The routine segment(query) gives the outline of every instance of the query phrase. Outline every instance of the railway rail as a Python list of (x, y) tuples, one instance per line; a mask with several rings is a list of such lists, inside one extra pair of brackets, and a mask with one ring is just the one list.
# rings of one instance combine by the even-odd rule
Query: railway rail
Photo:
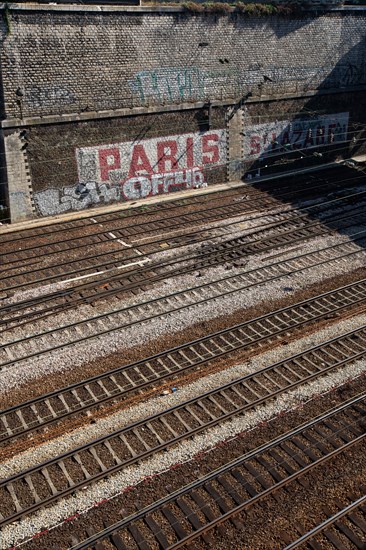
[[(1, 254), (4, 271), (18, 269), (15, 265), (25, 261), (21, 268), (27, 266), (27, 260), (31, 260), (31, 265), (43, 258), (61, 254), (65, 252), (68, 254), (74, 250), (82, 248), (88, 250), (93, 246), (94, 254), (82, 258), (86, 260), (95, 257), (101, 257), (110, 255), (119, 251), (115, 249), (97, 255), (95, 248), (99, 246), (104, 246), (115, 242), (127, 248), (132, 248), (137, 241), (140, 250), (145, 248), (144, 253), (154, 253), (160, 249), (155, 248), (167, 240), (172, 239), (174, 248), (185, 245), (187, 237), (192, 242), (204, 240), (202, 236), (202, 221), (187, 219), (188, 214), (183, 218), (190, 230), (188, 234), (184, 232), (180, 234), (170, 226), (168, 234), (166, 232), (167, 220), (159, 220), (146, 224), (141, 225), (145, 231), (153, 236), (128, 243), (123, 240), (132, 236), (126, 236), (126, 227), (117, 227), (110, 231), (103, 229), (90, 235), (65, 238), (59, 241), (47, 242), (20, 249), (6, 251)], [(307, 220), (306, 215), (314, 213), (321, 213), (331, 206), (336, 207), (342, 204), (346, 205), (365, 198), (366, 192), (360, 191), (345, 195), (343, 191), (338, 198), (332, 198), (310, 206), (294, 207), (281, 213), (271, 214), (272, 218), (277, 221), (277, 225), (294, 220), (298, 223), (302, 219)], [(224, 211), (223, 216), (223, 225), (214, 227), (215, 231), (221, 230), (223, 235), (227, 234), (232, 227), (241, 223), (236, 221), (227, 222)], [(200, 227), (192, 232), (192, 222), (200, 223)], [(244, 211), (229, 217), (233, 218), (245, 215), (248, 211)], [(133, 228), (128, 228), (128, 232), (131, 233), (132, 229), (136, 232), (140, 224), (134, 224)], [(154, 236), (155, 231), (165, 231), (163, 236)], [(251, 219), (252, 221), (266, 216), (269, 214), (262, 214)], [(275, 222), (270, 222), (264, 225), (277, 226)], [(267, 199), (258, 199), (261, 203)], [(262, 225), (258, 231), (263, 232)], [(254, 210), (247, 209), (250, 213)], [(151, 250), (152, 245), (156, 246)], [(6, 268), (7, 264), (11, 266)], [(10, 259), (6, 259), (9, 255)]]
[(322, 542), (327, 544), (327, 548), (334, 548), (337, 550), (343, 550), (347, 547), (363, 550), (366, 548), (366, 495), (363, 495), (337, 513), (332, 515), (328, 512), (329, 518), (285, 547), (284, 550), (293, 550), (300, 547), (304, 548), (308, 547), (314, 550), (320, 550), (325, 547), (319, 542), (319, 538), (322, 537)]
[[(13, 269), (1, 278), (3, 283), (1, 290), (3, 294), (38, 284), (62, 281), (64, 277), (74, 276), (78, 278), (104, 275), (107, 269), (109, 278), (112, 270), (127, 269), (123, 276), (128, 277), (136, 277), (138, 273), (155, 269), (160, 269), (159, 264), (152, 264), (130, 271), (129, 266), (142, 265), (150, 260), (150, 256), (156, 254), (157, 250), (143, 254), (139, 251), (133, 250), (129, 244), (124, 243), (123, 249), (114, 250), (79, 259), (69, 259), (53, 265), (37, 267), (25, 265), (26, 271), (21, 271), (21, 268)], [(269, 228), (261, 230), (262, 235), (260, 239), (253, 240), (254, 235), (258, 234), (258, 230), (253, 231), (252, 235), (236, 238), (219, 243), (216, 250), (212, 248), (203, 249), (196, 260), (204, 267), (225, 261), (225, 254), (228, 259), (239, 258), (244, 254), (260, 252), (286, 243), (293, 237), (296, 242), (326, 233), (330, 230), (343, 230), (357, 223), (363, 223), (364, 219), (362, 208), (356, 207), (354, 211), (342, 216), (338, 214), (305, 224), (304, 220), (298, 218), (294, 227), (294, 221), (284, 222), (278, 222), (279, 235), (268, 235)], [(169, 261), (168, 265), (183, 263), (192, 259), (187, 255), (175, 260)], [(112, 256), (96, 266), (95, 259), (103, 256)], [(185, 235), (182, 242), (175, 245), (174, 248), (187, 245), (187, 235)], [(196, 237), (202, 241), (202, 235)], [(324, 228), (324, 224), (328, 224), (328, 228)], [(210, 256), (205, 260), (203, 256)], [(216, 259), (211, 258), (214, 253)], [(128, 263), (121, 265), (122, 261)], [(275, 229), (277, 224), (272, 224)], [(117, 278), (122, 276), (118, 273)], [(36, 278), (39, 273), (41, 277)], [(168, 262), (163, 262), (164, 266)]]
[[(118, 367), (108, 372), (93, 377), (65, 388), (34, 399), (20, 406), (15, 406), (0, 413), (0, 443), (3, 438), (27, 432), (37, 426), (44, 426), (59, 419), (100, 405), (142, 391), (155, 383), (173, 379), (185, 372), (196, 370), (225, 356), (262, 345), (300, 328), (338, 314), (359, 305), (363, 311), (366, 293), (366, 279), (356, 282), (318, 296), (278, 310), (176, 347), (136, 362)], [(23, 360), (40, 355), (40, 351), (32, 352), (22, 356)], [(16, 365), (15, 358), (2, 363), (2, 367)], [(58, 344), (44, 353), (67, 346), (65, 344)], [(86, 340), (85, 335), (77, 340)], [(27, 422), (25, 415), (32, 417)]]
[(210, 545), (214, 544), (212, 530), (221, 526), (224, 522), (231, 521), (238, 530), (245, 526), (237, 515), (282, 488), (289, 487), (296, 479), (306, 484), (305, 474), (316, 471), (318, 467), (326, 465), (340, 454), (360, 444), (365, 438), (366, 399), (365, 393), (335, 409), (269, 442), (151, 504), (78, 543), (72, 545), (72, 550), (80, 550), (96, 546), (100, 550), (113, 547), (119, 550), (149, 550), (153, 547), (173, 550), (184, 547), (201, 537)]
[[(104, 232), (120, 228), (128, 231), (128, 235), (133, 235), (140, 231), (149, 221), (145, 219), (154, 216), (161, 216), (162, 220), (157, 220), (159, 224), (156, 229), (166, 230), (167, 217), (166, 212), (174, 212), (173, 219), (182, 217), (183, 211), (177, 216), (175, 211), (183, 210), (188, 207), (204, 205), (209, 201), (210, 205), (216, 201), (230, 200), (242, 202), (242, 195), (245, 187), (241, 186), (232, 190), (224, 192), (220, 191), (198, 196), (181, 199), (177, 201), (161, 202), (157, 205), (149, 205), (147, 210), (145, 206), (121, 212), (119, 208), (107, 214), (103, 213), (95, 213), (87, 218), (77, 220), (60, 222), (51, 226), (23, 229), (13, 233), (6, 233), (1, 236), (3, 245), (21, 242), (23, 248), (28, 239), (38, 238), (43, 239), (48, 239), (53, 236), (63, 234), (62, 239), (52, 244), (58, 244), (68, 239), (67, 233), (77, 231), (91, 229), (94, 234), (97, 226), (104, 225)], [(321, 175), (305, 176), (305, 187), (299, 189), (299, 181), (295, 192), (292, 186), (286, 188), (282, 184), (279, 189), (273, 189), (273, 185), (268, 186), (277, 199), (283, 199), (296, 196), (303, 198), (304, 194), (310, 191), (325, 188), (331, 190), (348, 187), (362, 182), (363, 176), (352, 174), (351, 178), (339, 179), (340, 170), (343, 170), (343, 176), (350, 176), (350, 170), (337, 167), (337, 180), (331, 183)], [(261, 183), (261, 190), (257, 194), (257, 198), (261, 198), (261, 191), (267, 191), (268, 185)], [(116, 227), (113, 223), (119, 223), (123, 220), (126, 226)], [(256, 192), (251, 188), (251, 194), (256, 201)], [(133, 216), (134, 222), (133, 226), (128, 222)], [(246, 198), (246, 204), (251, 202), (251, 198)], [(151, 226), (147, 225), (144, 229), (152, 230)], [(136, 222), (136, 218), (142, 218), (142, 222)], [(334, 170), (330, 170), (328, 174), (334, 175)], [(208, 209), (201, 209), (203, 215)], [(283, 188), (291, 190), (283, 192)], [(26, 248), (34, 248), (31, 241), (31, 246)], [(316, 181), (316, 185), (310, 183)], [(89, 236), (85, 234), (80, 237)]]
[(331, 340), (252, 374), (248, 375), (159, 413), (134, 423), (121, 429), (10, 477), (0, 482), (0, 525), (9, 523), (79, 489), (119, 471), (125, 467), (220, 423), (272, 399), (277, 396), (311, 380), (318, 378), (335, 369), (340, 368), (365, 356), (366, 350), (366, 326), (339, 337)]
[[(281, 229), (277, 235), (269, 236), (254, 240), (254, 233), (248, 240), (248, 236), (231, 239), (201, 250), (198, 254), (187, 254), (175, 259), (160, 262), (150, 263), (142, 267), (129, 269), (129, 265), (119, 264), (115, 259), (108, 262), (109, 271), (116, 269), (118, 274), (108, 273), (108, 283), (118, 281), (121, 293), (132, 283), (135, 289), (153, 282), (221, 264), (227, 262), (231, 263), (250, 254), (260, 253), (280, 247), (303, 242), (311, 238), (327, 234), (333, 230), (345, 230), (354, 226), (364, 224), (366, 220), (366, 215), (363, 208), (361, 208), (342, 216), (329, 217), (325, 220), (312, 222), (299, 228), (285, 230)], [(27, 273), (21, 273), (15, 276), (7, 275), (2, 278), (4, 285), (1, 291), (5, 292), (14, 291), (41, 283), (50, 283), (63, 278), (67, 272), (49, 274), (38, 279), (27, 280), (26, 274), (39, 272), (45, 274), (51, 270), (40, 268)], [(76, 270), (68, 271), (67, 275), (76, 275), (81, 278), (80, 274), (95, 268), (83, 266)], [(148, 260), (148, 256), (136, 256), (136, 264), (143, 263)], [(127, 270), (122, 275), (118, 270), (122, 268)], [(100, 272), (94, 272), (90, 275), (98, 276)], [(10, 281), (10, 285), (6, 286), (6, 281)], [(72, 260), (68, 265), (73, 264)]]
[[(126, 308), (114, 309), (113, 315), (121, 316), (123, 312), (130, 311), (133, 316), (145, 320), (151, 319), (151, 316), (139, 315), (138, 310), (153, 306), (157, 316), (179, 310), (246, 289), (318, 266), (329, 264), (329, 268), (333, 263), (364, 255), (364, 250), (360, 249), (366, 238), (366, 230), (349, 235), (352, 242), (321, 248), (314, 252), (306, 253), (294, 256), (284, 261), (268, 263), (261, 268), (249, 270), (232, 276), (227, 276), (215, 281), (170, 294)], [(0, 324), (6, 326), (0, 332), (29, 323), (36, 318), (39, 321), (60, 310), (64, 311), (77, 305), (85, 303), (91, 304), (99, 299), (117, 295), (120, 291), (119, 287), (104, 288), (100, 289), (100, 284), (85, 283), (66, 290), (60, 291), (6, 305), (0, 308), (1, 315)], [(135, 288), (132, 282), (130, 289)]]
[[(352, 244), (347, 244), (340, 248), (328, 250), (324, 257), (323, 251), (318, 251), (306, 259), (310, 260), (308, 265), (304, 267), (304, 261), (287, 261), (285, 265), (279, 264), (239, 275), (193, 289), (172, 294), (168, 296), (139, 304), (108, 313), (106, 313), (60, 327), (42, 332), (37, 328), (36, 334), (9, 341), (4, 340), (0, 353), (0, 370), (21, 360), (39, 357), (44, 354), (117, 331), (165, 315), (169, 315), (181, 310), (214, 300), (221, 296), (226, 296), (275, 279), (291, 272), (307, 269), (321, 263), (331, 263), (333, 253), (343, 249), (346, 253), (332, 259), (341, 260), (364, 251), (354, 251)], [(314, 259), (318, 259), (318, 263), (314, 263)], [(200, 297), (200, 291), (205, 293)]]

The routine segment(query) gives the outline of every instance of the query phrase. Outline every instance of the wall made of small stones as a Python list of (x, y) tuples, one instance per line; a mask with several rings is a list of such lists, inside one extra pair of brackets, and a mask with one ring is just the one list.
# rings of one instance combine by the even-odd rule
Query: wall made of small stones
[(342, 88), (366, 83), (366, 12), (334, 12), (322, 15), (306, 14), (300, 17), (253, 17), (235, 12), (229, 15), (211, 14), (194, 14), (183, 11), (130, 12), (105, 10), (61, 11), (50, 6), (49, 10), (7, 10), (7, 23), (2, 19), (1, 68), (7, 118), (102, 110), (136, 106), (165, 105), (193, 101), (236, 98), (250, 90), (273, 93), (328, 88)]
[[(252, 17), (236, 12), (229, 14), (195, 14), (176, 8), (149, 9), (48, 6), (33, 8), (23, 7), (3, 9), (0, 21), (1, 47), (2, 109), (7, 125), (4, 129), (10, 210), (22, 212), (22, 217), (53, 215), (94, 206), (209, 185), (265, 172), (278, 171), (350, 156), (363, 151), (363, 130), (365, 107), (364, 93), (354, 91), (366, 86), (366, 12), (340, 11), (291, 17)], [(293, 119), (304, 128), (300, 146), (310, 150), (302, 156), (285, 148), (295, 137), (287, 135)], [(24, 166), (24, 184), (19, 195), (17, 165)], [(312, 128), (325, 128), (327, 140), (312, 136)], [(314, 146), (320, 142), (322, 154), (314, 157)], [(140, 114), (125, 114), (132, 108), (140, 108)], [(49, 117), (58, 115), (60, 119), (51, 123)], [(277, 154), (268, 160), (268, 151)]]

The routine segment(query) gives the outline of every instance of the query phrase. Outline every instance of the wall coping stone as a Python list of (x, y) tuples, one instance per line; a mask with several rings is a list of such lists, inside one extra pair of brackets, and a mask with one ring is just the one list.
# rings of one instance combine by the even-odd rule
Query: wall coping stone
[[(98, 13), (103, 12), (121, 12), (144, 13), (175, 13), (184, 12), (189, 13), (184, 7), (176, 6), (166, 6), (162, 5), (152, 6), (119, 6), (103, 5), (102, 1), (99, 5), (62, 4), (52, 5), (54, 4), (39, 4), (35, 2), (23, 4), (15, 3), (0, 3), (0, 9), (4, 9), (20, 11), (31, 11), (64, 12), (94, 12)], [(345, 11), (366, 11), (366, 6), (342, 6), (328, 7), (325, 9), (320, 6), (315, 6), (304, 9), (307, 12), (325, 12), (323, 13), (338, 11), (344, 12)], [(232, 12), (235, 8), (235, 7), (232, 8)], [(195, 12), (194, 16), (198, 15)]]
[[(1, 129), (14, 129), (24, 127), (64, 123), (105, 119), (112, 118), (120, 118), (130, 116), (147, 115), (157, 113), (173, 112), (186, 110), (201, 109), (209, 102), (202, 101), (159, 106), (126, 108), (113, 110), (93, 111), (87, 112), (56, 115), (49, 115), (34, 117), (26, 117), (22, 119), (16, 118), (5, 119), (0, 122)], [(330, 95), (366, 91), (366, 85), (352, 87), (318, 90), (313, 91), (284, 94), (283, 93), (269, 96), (264, 95), (247, 99), (242, 103), (249, 104), (313, 97), (319, 95)], [(211, 107), (232, 106), (236, 104), (235, 100), (229, 99), (227, 100), (215, 100), (210, 102)]]

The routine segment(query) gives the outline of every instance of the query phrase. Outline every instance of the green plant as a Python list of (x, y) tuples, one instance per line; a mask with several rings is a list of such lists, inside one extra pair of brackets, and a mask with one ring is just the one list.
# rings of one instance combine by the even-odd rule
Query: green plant
[(230, 4), (223, 2), (208, 2), (204, 4), (205, 10), (205, 12), (210, 13), (227, 13), (231, 12), (232, 8)]

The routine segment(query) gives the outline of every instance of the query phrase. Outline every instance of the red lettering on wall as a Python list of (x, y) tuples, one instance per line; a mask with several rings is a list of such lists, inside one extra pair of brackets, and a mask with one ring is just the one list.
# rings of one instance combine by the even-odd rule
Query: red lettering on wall
[(153, 170), (151, 166), (143, 145), (139, 144), (134, 146), (132, 156), (128, 177), (130, 178), (138, 175), (142, 172), (146, 174), (152, 174)]
[[(161, 173), (171, 170), (177, 169), (177, 161), (176, 157), (177, 153), (177, 142), (172, 140), (167, 141), (158, 142), (157, 146), (158, 166), (158, 171)], [(165, 167), (167, 162), (170, 162), (170, 168)], [(167, 150), (169, 150), (169, 155), (167, 151)]]
[(118, 148), (114, 147), (114, 148), (103, 149), (99, 149), (98, 153), (99, 157), (100, 173), (100, 177), (101, 181), (107, 181), (109, 178), (109, 172), (113, 170), (120, 169), (121, 165), (120, 152)]
[(218, 142), (219, 138), (218, 134), (207, 134), (202, 137), (202, 163), (205, 164), (217, 163), (219, 160), (219, 148), (217, 143), (209, 143), (212, 142)]
[(192, 137), (188, 137), (186, 141), (186, 148), (187, 164), (187, 168), (189, 169), (194, 167), (194, 156), (193, 143), (193, 139)]
[(250, 155), (253, 155), (260, 154), (261, 149), (260, 140), (260, 136), (256, 135), (252, 135), (250, 141), (250, 146), (251, 150), (250, 151)]

